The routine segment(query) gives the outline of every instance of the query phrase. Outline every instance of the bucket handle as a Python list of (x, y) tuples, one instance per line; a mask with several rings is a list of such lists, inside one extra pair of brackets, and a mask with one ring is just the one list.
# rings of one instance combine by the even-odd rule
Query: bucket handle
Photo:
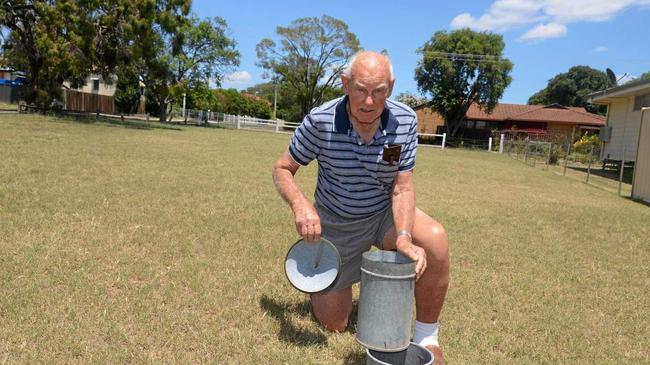
[(398, 276), (392, 276), (375, 273), (361, 267), (361, 271), (372, 276), (378, 277), (384, 279), (392, 279), (396, 280), (413, 278), (416, 274), (415, 273), (406, 275)]

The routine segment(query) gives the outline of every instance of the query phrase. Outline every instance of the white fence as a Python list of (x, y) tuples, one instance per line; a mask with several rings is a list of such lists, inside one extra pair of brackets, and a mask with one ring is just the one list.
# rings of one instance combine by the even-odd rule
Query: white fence
[(264, 119), (247, 116), (233, 115), (222, 113), (208, 111), (186, 110), (186, 116), (181, 113), (175, 113), (171, 120), (173, 122), (208, 126), (225, 128), (242, 129), (249, 130), (266, 131), (278, 133), (286, 133), (291, 134), (301, 124), (289, 122), (279, 119)]
[(446, 133), (440, 134), (434, 134), (418, 133), (418, 137), (428, 137), (433, 138), (442, 137), (442, 141), (440, 145), (435, 144), (419, 143), (418, 142), (418, 146), (422, 146), (439, 148), (444, 149), (446, 144)]
[[(190, 110), (186, 110), (186, 116), (179, 112), (175, 112), (171, 119), (172, 122), (227, 128), (262, 131), (291, 134), (299, 127), (300, 123), (289, 122), (279, 119), (264, 119), (245, 116), (233, 115), (208, 111)], [(447, 137), (446, 133), (440, 134), (433, 134), (419, 133), (417, 137), (426, 137), (423, 139), (433, 139), (442, 138), (441, 144), (419, 143), (419, 146), (431, 147), (445, 149)]]

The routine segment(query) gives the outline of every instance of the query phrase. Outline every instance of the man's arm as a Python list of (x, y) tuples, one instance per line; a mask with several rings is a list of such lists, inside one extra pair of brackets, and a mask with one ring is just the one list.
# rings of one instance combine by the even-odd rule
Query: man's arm
[(399, 172), (396, 177), (392, 193), (392, 209), (395, 229), (397, 234), (396, 243), (396, 247), (398, 251), (416, 262), (416, 275), (418, 279), (426, 269), (426, 253), (422, 248), (413, 244), (411, 236), (415, 218), (415, 191), (412, 176), (412, 170)]
[(311, 202), (303, 193), (295, 181), (294, 176), (301, 165), (292, 159), (288, 151), (285, 151), (281, 157), (276, 161), (273, 167), (273, 180), (277, 191), (289, 205), (294, 213), (296, 230), (306, 241), (315, 241), (320, 240), (321, 228), (319, 215)]

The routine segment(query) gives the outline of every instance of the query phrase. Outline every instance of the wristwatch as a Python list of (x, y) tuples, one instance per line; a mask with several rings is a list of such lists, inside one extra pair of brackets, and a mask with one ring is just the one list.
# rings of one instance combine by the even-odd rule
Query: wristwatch
[(409, 231), (405, 230), (399, 230), (396, 234), (397, 237), (402, 236), (407, 236), (412, 242), (412, 235)]

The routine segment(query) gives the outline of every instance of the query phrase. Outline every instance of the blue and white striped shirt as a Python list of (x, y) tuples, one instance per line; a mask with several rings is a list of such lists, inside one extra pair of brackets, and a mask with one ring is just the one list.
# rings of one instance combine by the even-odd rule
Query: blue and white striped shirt
[[(416, 115), (412, 109), (401, 103), (390, 100), (386, 100), (381, 119), (381, 124), (371, 142), (367, 145), (353, 128), (349, 120), (346, 107), (349, 98), (343, 97), (328, 102), (312, 110), (304, 119), (292, 138), (289, 147), (289, 153), (294, 160), (301, 165), (306, 165), (314, 159), (318, 160), (318, 177), (315, 195), (316, 201), (342, 217), (351, 218), (365, 218), (386, 209), (391, 203), (392, 187), (398, 171), (407, 171), (414, 168), (417, 144)], [(393, 145), (398, 145), (400, 149), (399, 160), (392, 164), (383, 159), (384, 148)]]

